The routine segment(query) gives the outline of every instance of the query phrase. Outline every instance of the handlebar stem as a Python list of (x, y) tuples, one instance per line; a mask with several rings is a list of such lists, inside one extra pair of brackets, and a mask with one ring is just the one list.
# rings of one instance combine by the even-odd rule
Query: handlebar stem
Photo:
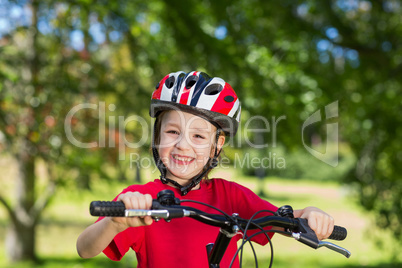
[(207, 250), (209, 266), (211, 268), (218, 268), (221, 261), (231, 240), (232, 237), (235, 236), (240, 229), (237, 225), (233, 225), (233, 226), (226, 228), (220, 228), (220, 231), (214, 245), (212, 242), (207, 245)]

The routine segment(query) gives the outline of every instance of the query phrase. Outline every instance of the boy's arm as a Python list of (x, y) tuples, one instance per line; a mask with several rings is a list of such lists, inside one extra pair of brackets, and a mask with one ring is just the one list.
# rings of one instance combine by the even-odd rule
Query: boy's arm
[[(117, 234), (123, 231), (129, 227), (137, 227), (152, 224), (153, 221), (151, 217), (148, 216), (144, 217), (107, 217), (97, 222), (86, 228), (82, 234), (77, 238), (77, 253), (83, 258), (90, 258), (96, 256), (106, 248)], [(119, 195), (117, 201), (122, 201), (127, 209), (150, 209), (152, 205), (152, 199), (151, 195), (147, 194), (144, 195), (138, 192), (129, 192)]]
[(84, 230), (82, 234), (78, 237), (77, 242), (77, 251), (80, 257), (85, 258), (90, 258), (95, 256), (102, 252), (110, 243), (117, 234), (122, 231), (125, 230), (124, 226), (120, 226), (119, 223), (113, 222), (111, 218), (105, 218), (91, 225)]

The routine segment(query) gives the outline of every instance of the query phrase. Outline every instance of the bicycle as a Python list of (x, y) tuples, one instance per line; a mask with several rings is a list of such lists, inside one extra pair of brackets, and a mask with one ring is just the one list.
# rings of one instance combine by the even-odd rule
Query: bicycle
[[(272, 267), (273, 261), (273, 246), (271, 240), (267, 234), (269, 232), (281, 233), (294, 238), (298, 241), (306, 245), (315, 249), (326, 247), (349, 258), (351, 254), (348, 250), (329, 242), (319, 241), (313, 230), (309, 227), (306, 219), (298, 218), (293, 218), (293, 209), (289, 206), (284, 206), (280, 208), (275, 212), (266, 210), (257, 212), (249, 219), (240, 218), (237, 214), (229, 215), (217, 208), (201, 202), (190, 200), (180, 200), (174, 196), (173, 190), (163, 190), (158, 193), (157, 198), (152, 201), (152, 206), (151, 210), (138, 210), (126, 209), (123, 202), (107, 201), (93, 201), (90, 205), (90, 214), (93, 216), (116, 217), (135, 217), (150, 216), (156, 221), (163, 219), (168, 222), (177, 218), (189, 217), (209, 225), (220, 227), (220, 231), (214, 243), (206, 245), (209, 267), (212, 268), (218, 268), (221, 260), (227, 248), (232, 237), (236, 235), (241, 230), (243, 234), (243, 240), (232, 260), (232, 265), (236, 257), (240, 252), (240, 266), (241, 266), (243, 246), (249, 241), (253, 251), (256, 267), (258, 267), (257, 258), (251, 243), (250, 239), (255, 236), (263, 233), (267, 236), (271, 249), (271, 256), (270, 267)], [(180, 205), (185, 202), (192, 202), (201, 204), (213, 208), (222, 214), (210, 214), (194, 208)], [(329, 239), (338, 240), (344, 240), (347, 235), (347, 230), (343, 227), (335, 226), (334, 230)], [(272, 226), (285, 228), (285, 231), (273, 230), (262, 230), (267, 226)], [(262, 212), (269, 212), (274, 215), (257, 218), (255, 217)], [(261, 231), (247, 237), (247, 230), (260, 229)]]

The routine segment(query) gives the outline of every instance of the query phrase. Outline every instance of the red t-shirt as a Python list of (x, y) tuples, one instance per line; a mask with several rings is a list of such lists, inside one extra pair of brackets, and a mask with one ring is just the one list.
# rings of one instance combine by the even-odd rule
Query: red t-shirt
[[(189, 218), (174, 219), (169, 223), (162, 220), (155, 222), (148, 226), (136, 227), (129, 228), (115, 236), (114, 240), (102, 251), (112, 260), (120, 260), (131, 247), (136, 253), (139, 267), (180, 267), (203, 268), (208, 267), (208, 261), (206, 247), (207, 243), (214, 243), (220, 229)], [(125, 189), (122, 193), (133, 191), (150, 194), (155, 199), (159, 191), (166, 189), (173, 190), (178, 199), (189, 199), (203, 202), (219, 208), (229, 214), (236, 213), (243, 218), (251, 218), (254, 213), (262, 209), (276, 211), (277, 207), (260, 198), (249, 189), (238, 184), (221, 179), (212, 179), (207, 181), (202, 180), (200, 189), (191, 191), (185, 196), (181, 196), (179, 190), (164, 184), (159, 180), (142, 185), (133, 185)], [(237, 241), (243, 237), (238, 233), (231, 241), (221, 262), (221, 267), (228, 267), (237, 249)], [(183, 203), (184, 206), (190, 206), (210, 213), (219, 214), (219, 212), (205, 206), (193, 203)], [(264, 246), (268, 241), (265, 235), (257, 235), (252, 240)], [(236, 258), (233, 268), (239, 266), (238, 258)], [(269, 214), (260, 213), (258, 218)], [(249, 235), (257, 231), (249, 231)]]

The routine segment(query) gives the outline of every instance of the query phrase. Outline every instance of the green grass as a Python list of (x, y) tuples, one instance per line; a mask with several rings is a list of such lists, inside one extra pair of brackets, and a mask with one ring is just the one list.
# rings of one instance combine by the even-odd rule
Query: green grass
[[(348, 238), (344, 241), (336, 243), (352, 252), (352, 257), (348, 259), (325, 248), (313, 250), (290, 238), (278, 235), (273, 239), (274, 253), (274, 267), (402, 267), (399, 263), (390, 264), (394, 249), (389, 234), (374, 228), (375, 232), (367, 232), (368, 228), (372, 228), (371, 217), (360, 210), (353, 199), (348, 195), (348, 191), (335, 183), (325, 182), (300, 181), (288, 180), (277, 178), (266, 178), (263, 183), (265, 196), (271, 202), (279, 206), (287, 204), (292, 205), (295, 209), (313, 205), (325, 210), (335, 218), (336, 224), (344, 226), (348, 229)], [(11, 264), (7, 263), (4, 245), (4, 240), (7, 222), (3, 208), (0, 208), (0, 267), (36, 267), (40, 268), (55, 267), (134, 267), (136, 262), (134, 252), (125, 256), (121, 262), (114, 262), (101, 255), (89, 260), (80, 259), (77, 255), (75, 245), (78, 235), (96, 219), (89, 215), (88, 207), (91, 200), (110, 200), (126, 186), (116, 182), (107, 184), (103, 181), (97, 181), (92, 192), (60, 189), (49, 207), (45, 212), (38, 230), (37, 250), (40, 262), (36, 264), (29, 263)], [(230, 178), (258, 192), (260, 183), (254, 178), (241, 176), (241, 178), (233, 179), (234, 170), (225, 170), (214, 172), (216, 177)], [(267, 267), (269, 262), (270, 251), (268, 246), (263, 247), (255, 245), (260, 266)], [(250, 250), (247, 245), (244, 255), (243, 267), (254, 267), (254, 260)], [(374, 234), (383, 236), (380, 240), (385, 249), (378, 249), (373, 239)], [(157, 176), (148, 174), (152, 178)]]

